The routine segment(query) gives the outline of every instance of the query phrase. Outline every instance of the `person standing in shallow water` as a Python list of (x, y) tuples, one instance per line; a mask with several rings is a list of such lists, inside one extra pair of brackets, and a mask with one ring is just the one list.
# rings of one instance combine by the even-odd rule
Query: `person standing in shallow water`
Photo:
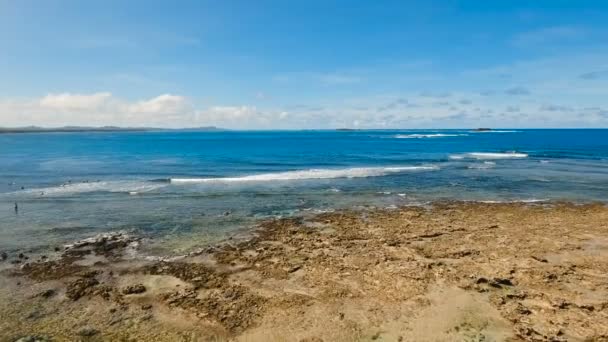
[(19, 209), (18, 204), (19, 203), (15, 202), (14, 207), (15, 214), (18, 214)]

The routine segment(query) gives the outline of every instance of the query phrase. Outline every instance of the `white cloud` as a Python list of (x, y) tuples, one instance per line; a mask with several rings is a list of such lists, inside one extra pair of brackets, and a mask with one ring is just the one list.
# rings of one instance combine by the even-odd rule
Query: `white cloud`
[(214, 106), (205, 111), (206, 115), (211, 118), (230, 121), (251, 119), (250, 118), (257, 113), (256, 107), (250, 106)]
[(88, 94), (75, 94), (69, 93), (53, 94), (49, 94), (40, 99), (40, 106), (44, 108), (59, 110), (90, 110), (97, 109), (106, 104), (112, 97), (111, 93), (105, 92), (98, 92), (100, 93)]
[(182, 112), (188, 109), (188, 104), (186, 98), (182, 96), (168, 94), (164, 94), (151, 99), (140, 101), (129, 106), (128, 111), (132, 113), (157, 114), (174, 114)]
[[(245, 103), (229, 104), (213, 103), (202, 106), (196, 100), (176, 94), (166, 94), (134, 100), (127, 100), (107, 92), (83, 93), (53, 93), (40, 98), (18, 99), (0, 99), (0, 126), (15, 126), (34, 125), (49, 126), (76, 125), (99, 126), (104, 125), (174, 127), (219, 126), (234, 129), (281, 129), (350, 127), (371, 128), (529, 127), (608, 127), (608, 103), (605, 96), (608, 80), (598, 76), (592, 80), (580, 76), (594, 70), (607, 70), (606, 58), (608, 50), (585, 54), (577, 53), (572, 55), (518, 62), (480, 70), (472, 70), (455, 74), (459, 82), (416, 85), (395, 93), (376, 93), (368, 88), (349, 92), (350, 96), (346, 98), (333, 95), (323, 85), (322, 79), (337, 84), (353, 81), (348, 78), (356, 73), (319, 73), (291, 74), (275, 81), (288, 82), (298, 87), (297, 105), (278, 96), (262, 101), (255, 101), (258, 107)], [(382, 83), (370, 73), (364, 78), (366, 85)], [(482, 95), (480, 90), (493, 89), (490, 97)], [(309, 96), (321, 90), (324, 96)], [(420, 92), (426, 88), (433, 92)]]
[(193, 108), (185, 97), (171, 94), (163, 94), (153, 98), (136, 101), (130, 101), (116, 97), (108, 92), (98, 92), (90, 94), (70, 93), (49, 94), (37, 99), (10, 99), (0, 100), (0, 126), (21, 126), (28, 125), (51, 126), (76, 125), (91, 126), (109, 125), (130, 126), (152, 126), (169, 127), (192, 126), (195, 112)]

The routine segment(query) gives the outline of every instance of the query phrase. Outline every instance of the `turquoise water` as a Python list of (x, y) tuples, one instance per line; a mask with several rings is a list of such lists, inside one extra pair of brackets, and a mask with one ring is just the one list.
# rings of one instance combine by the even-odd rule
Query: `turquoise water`
[(127, 229), (152, 238), (151, 249), (157, 253), (178, 253), (205, 245), (237, 230), (245, 229), (261, 218), (311, 213), (339, 208), (370, 206), (388, 207), (444, 199), (499, 201), (567, 200), (580, 202), (608, 200), (608, 130), (502, 130), (482, 133), (465, 130), (317, 131), (76, 133), (0, 134), (0, 250), (32, 249), (41, 250), (100, 232)]

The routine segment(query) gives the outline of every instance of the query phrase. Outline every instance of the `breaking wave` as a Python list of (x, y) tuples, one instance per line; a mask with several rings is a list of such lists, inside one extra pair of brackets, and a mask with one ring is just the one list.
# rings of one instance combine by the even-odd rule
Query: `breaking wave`
[(189, 183), (228, 183), (251, 182), (285, 181), (290, 180), (326, 179), (345, 178), (359, 178), (383, 176), (391, 174), (413, 171), (438, 170), (440, 167), (432, 166), (414, 166), (392, 167), (365, 167), (341, 169), (314, 169), (252, 175), (236, 177), (208, 178), (171, 178), (169, 182), (178, 184)]
[(68, 183), (58, 186), (39, 188), (26, 189), (4, 194), (5, 195), (33, 197), (41, 197), (68, 196), (81, 193), (99, 192), (127, 193), (134, 195), (155, 190), (163, 187), (167, 185), (159, 182), (139, 181), (128, 181), (100, 181), (90, 182)]
[(430, 138), (451, 137), (464, 136), (468, 136), (468, 134), (443, 134), (437, 133), (439, 134), (399, 134), (394, 136), (394, 138), (401, 139), (417, 139)]
[(499, 153), (479, 152), (470, 152), (472, 153), (458, 154), (449, 156), (449, 159), (455, 160), (470, 159), (484, 160), (499, 159), (510, 159), (527, 158), (528, 154), (524, 153), (512, 152)]
[(495, 162), (489, 161), (484, 161), (483, 163), (477, 164), (472, 164), (467, 167), (469, 169), (488, 169), (493, 168), (496, 164)]

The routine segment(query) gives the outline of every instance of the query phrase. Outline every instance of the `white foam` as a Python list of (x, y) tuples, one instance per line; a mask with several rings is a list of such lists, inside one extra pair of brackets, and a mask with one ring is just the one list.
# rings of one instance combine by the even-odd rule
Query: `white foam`
[(394, 136), (394, 138), (401, 139), (415, 139), (430, 138), (451, 137), (464, 136), (468, 136), (468, 134), (399, 134)]
[(529, 154), (513, 152), (500, 153), (478, 152), (473, 152), (457, 155), (450, 155), (449, 158), (453, 160), (472, 159), (482, 160), (503, 159), (508, 159), (527, 158)]
[(344, 178), (357, 178), (374, 177), (410, 171), (438, 170), (438, 166), (406, 166), (402, 167), (367, 167), (340, 169), (314, 169), (261, 174), (236, 177), (212, 178), (172, 178), (170, 183), (229, 183), (252, 182), (286, 181), (291, 180), (325, 179)]
[(488, 169), (493, 168), (496, 164), (495, 162), (489, 161), (485, 161), (482, 163), (477, 164), (479, 163), (469, 165), (468, 168), (471, 169)]
[(512, 130), (482, 130), (480, 131), (470, 131), (470, 133), (518, 133), (522, 131)]
[(97, 182), (91, 182), (69, 183), (53, 187), (26, 189), (6, 194), (6, 195), (29, 196), (43, 197), (66, 196), (82, 193), (95, 192), (112, 192), (127, 193), (134, 195), (158, 189), (167, 185), (159, 182), (133, 181), (99, 181)]

